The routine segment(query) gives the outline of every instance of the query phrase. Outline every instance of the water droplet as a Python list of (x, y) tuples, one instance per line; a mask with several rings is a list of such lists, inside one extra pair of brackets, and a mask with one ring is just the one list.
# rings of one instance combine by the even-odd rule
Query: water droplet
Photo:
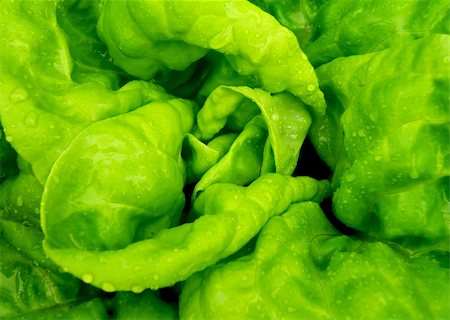
[(374, 161), (381, 161), (382, 160), (382, 156), (378, 155), (377, 156), (376, 155), (374, 159), (376, 160)]
[(409, 174), (412, 179), (417, 179), (419, 176), (419, 174), (417, 170), (415, 169), (414, 169), (409, 173), (411, 174)]
[(115, 287), (110, 283), (106, 282), (104, 283), (103, 283), (101, 287), (103, 291), (108, 292), (113, 292), (115, 291)]
[(131, 288), (132, 292), (138, 294), (144, 291), (146, 289), (143, 286), (137, 285), (135, 286), (134, 286)]
[(10, 98), (13, 103), (17, 103), (27, 99), (28, 97), (28, 92), (21, 88), (17, 88), (10, 94)]
[(316, 87), (314, 86), (316, 85), (310, 84), (307, 86), (307, 90), (311, 92), (314, 91)]
[(8, 135), (5, 137), (6, 141), (10, 143), (14, 141), (14, 138), (11, 136)]
[(18, 196), (16, 202), (16, 203), (18, 207), (22, 207), (23, 205), (23, 200), (22, 196)]
[(87, 273), (83, 275), (82, 278), (83, 281), (88, 284), (92, 283), (93, 279), (93, 275), (88, 273)]
[(28, 114), (24, 121), (25, 125), (26, 125), (30, 127), (34, 127), (36, 126), (38, 117), (37, 114), (33, 113), (29, 113), (31, 114)]
[(351, 182), (355, 180), (355, 175), (351, 174), (347, 174), (346, 177), (346, 181)]
[(279, 114), (278, 113), (274, 113), (271, 115), (271, 119), (274, 121), (278, 121), (279, 119)]
[(298, 134), (295, 134), (293, 133), (288, 136), (293, 140), (296, 140), (298, 136)]

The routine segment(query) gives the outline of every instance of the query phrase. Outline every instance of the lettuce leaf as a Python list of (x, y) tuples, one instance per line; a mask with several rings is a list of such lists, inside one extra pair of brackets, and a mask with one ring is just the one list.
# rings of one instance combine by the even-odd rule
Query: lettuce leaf
[(450, 132), (449, 85), (450, 35), (434, 35), (375, 53), (336, 59), (316, 70), (329, 104), (328, 115), (311, 129), (311, 137), (320, 155), (334, 171), (333, 186), (335, 192), (333, 199), (335, 213), (345, 224), (378, 238), (408, 243), (412, 246), (419, 246), (425, 243), (447, 241), (449, 234), (449, 218), (448, 203), (449, 199), (450, 155), (448, 144)]
[[(307, 200), (320, 201), (330, 194), (328, 181), (318, 181), (308, 177), (291, 177), (279, 174), (265, 174), (246, 187), (228, 183), (217, 183), (210, 186), (200, 194), (193, 205), (193, 215), (200, 217), (193, 222), (158, 231), (153, 237), (134, 242), (124, 248), (113, 250), (83, 248), (70, 243), (60, 243), (49, 238), (44, 240), (44, 249), (51, 259), (71, 273), (86, 282), (109, 292), (126, 290), (140, 293), (147, 288), (156, 289), (174, 285), (175, 283), (186, 279), (194, 273), (214, 264), (218, 261), (236, 252), (258, 233), (262, 226), (273, 216), (281, 214), (290, 204)], [(63, 232), (74, 227), (68, 223), (61, 226)], [(112, 264), (115, 268), (109, 268)]]
[[(291, 175), (297, 164), (301, 147), (311, 123), (311, 117), (304, 104), (289, 93), (281, 93), (273, 95), (260, 89), (254, 89), (244, 86), (220, 86), (213, 91), (197, 114), (197, 125), (192, 135), (202, 141), (216, 141), (223, 135), (229, 138), (231, 133), (236, 133), (237, 137), (229, 146), (229, 150), (221, 157), (216, 157), (208, 166), (203, 166), (202, 171), (190, 173), (191, 175), (201, 177), (194, 187), (193, 196), (214, 182), (230, 182), (242, 185), (250, 183), (262, 174), (272, 172)], [(192, 140), (195, 138), (191, 136), (192, 147), (196, 147), (197, 159), (214, 154), (214, 142), (212, 147), (200, 145)]]
[(363, 1), (351, 0), (327, 0), (319, 9), (315, 19), (313, 37), (304, 47), (305, 52), (313, 65), (317, 66), (331, 61), (336, 58), (362, 54), (378, 51), (433, 34), (450, 34), (450, 26), (448, 22), (450, 15), (450, 5), (448, 1), (444, 0), (425, 1), (421, 0), (367, 0)]
[(285, 26), (295, 34), (300, 45), (303, 48), (305, 44), (309, 42), (315, 28), (315, 23), (317, 12), (323, 2), (328, 0), (252, 0), (250, 1), (275, 17), (279, 21), (281, 25)]
[(343, 319), (444, 319), (450, 312), (448, 303), (450, 275), (448, 265), (448, 252), (438, 250), (412, 254), (395, 249), (384, 243), (353, 238), (339, 234), (330, 224), (317, 203), (303, 202), (290, 206), (285, 213), (270, 220), (264, 227), (258, 237), (255, 249), (253, 253), (231, 261), (220, 263), (190, 277), (183, 285), (180, 303), (180, 317), (186, 319)]
[(58, 25), (65, 35), (72, 62), (72, 69), (71, 76), (74, 81), (80, 83), (92, 82), (97, 83), (111, 89), (119, 89), (121, 78), (125, 76), (124, 72), (114, 66), (106, 46), (98, 37), (96, 29), (96, 25), (103, 1), (71, 0), (57, 1), (57, 6), (56, 17)]
[(317, 116), (323, 115), (325, 107), (323, 96), (319, 89), (314, 71), (299, 46), (294, 35), (287, 29), (283, 27), (271, 16), (247, 1), (151, 1), (106, 1), (100, 19), (98, 28), (101, 38), (105, 41), (114, 60), (119, 66), (132, 75), (144, 79), (151, 79), (161, 69), (183, 70), (212, 50), (222, 53), (238, 73), (244, 75), (255, 75), (262, 87), (267, 91), (276, 93), (287, 90), (311, 107), (312, 113)]
[(79, 288), (79, 280), (67, 274), (60, 271), (59, 267), (47, 258), (42, 248), (42, 241), (44, 237), (41, 231), (20, 221), (2, 219), (0, 221), (0, 250), (2, 254), (0, 265), (0, 317), (11, 317), (53, 308), (57, 306), (76, 302)]

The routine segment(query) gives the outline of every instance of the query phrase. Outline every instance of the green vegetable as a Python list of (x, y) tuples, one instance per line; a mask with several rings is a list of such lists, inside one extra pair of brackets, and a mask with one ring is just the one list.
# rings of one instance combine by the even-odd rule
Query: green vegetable
[[(199, 139), (205, 141), (216, 141), (223, 135), (230, 137), (229, 132), (241, 132), (229, 147), (229, 151), (221, 158), (215, 158), (208, 166), (204, 167), (198, 172), (191, 172), (193, 176), (202, 176), (196, 185), (194, 191), (194, 195), (214, 182), (231, 182), (239, 184), (247, 184), (256, 179), (259, 175), (270, 172), (275, 172), (289, 175), (293, 173), (297, 163), (301, 146), (305, 138), (311, 122), (311, 117), (302, 103), (291, 95), (286, 93), (271, 95), (263, 90), (244, 87), (228, 87), (222, 86), (215, 89), (208, 97), (205, 103), (197, 115), (197, 127), (193, 134)], [(211, 147), (197, 146), (197, 158), (207, 158), (204, 153), (208, 155), (214, 152)]]
[(67, 39), (67, 43), (72, 62), (72, 79), (78, 83), (93, 82), (103, 85), (108, 88), (113, 89), (117, 89), (121, 79), (124, 75), (123, 71), (113, 66), (107, 47), (100, 40), (96, 31), (96, 25), (102, 6), (101, 1), (71, 0), (59, 2), (56, 13), (57, 22)]
[(448, 314), (449, 281), (448, 252), (437, 250), (421, 254), (397, 250), (384, 243), (362, 240), (340, 235), (328, 222), (317, 204), (308, 201), (292, 205), (280, 216), (272, 218), (263, 228), (258, 238), (254, 252), (250, 254), (228, 262), (220, 263), (190, 277), (183, 287), (180, 304), (180, 316), (184, 319), (342, 319), (347, 318), (356, 319), (445, 319)]
[(407, 245), (415, 246), (442, 241), (444, 245), (448, 245), (449, 227), (448, 201), (449, 197), (450, 153), (448, 146), (450, 131), (449, 69), (450, 35), (436, 35), (405, 43), (394, 48), (375, 53), (338, 59), (316, 70), (330, 106), (328, 116), (314, 126), (311, 136), (318, 151), (335, 172), (333, 179), (334, 194), (333, 199), (336, 216), (349, 226), (382, 239), (398, 241)]
[(251, 2), (257, 5), (272, 15), (284, 26), (293, 32), (296, 36), (299, 43), (302, 48), (305, 44), (309, 42), (313, 34), (317, 12), (322, 3), (329, 0), (305, 0), (301, 1), (295, 0), (251, 0)]
[[(162, 229), (177, 224), (184, 202), (184, 168), (180, 153), (183, 134), (190, 130), (193, 118), (191, 105), (178, 100), (170, 100), (166, 102), (153, 102), (132, 112), (96, 123), (80, 132), (55, 162), (45, 185), (41, 206), (41, 222), (48, 242), (57, 247), (71, 247), (94, 250), (112, 250), (124, 248), (132, 242), (147, 238)], [(113, 172), (121, 172), (116, 180), (112, 180)], [(153, 170), (149, 165), (154, 164)]]
[(20, 169), (20, 174), (9, 179), (0, 185), (0, 219), (10, 219), (23, 221), (40, 229), (40, 202), (43, 190), (42, 186), (34, 176), (31, 169), (30, 165), (19, 159), (18, 166)]
[(450, 188), (450, 34), (448, 1), (400, 0), (214, 0), (6, 0), (0, 5), (0, 319), (23, 319), (446, 319), (450, 317), (449, 214)]
[(317, 79), (307, 58), (300, 49), (295, 37), (289, 30), (281, 27), (275, 19), (247, 1), (197, 1), (194, 6), (192, 1), (106, 1), (99, 24), (99, 30), (101, 37), (106, 43), (116, 63), (132, 75), (145, 79), (151, 78), (162, 68), (182, 70), (205, 55), (210, 49), (224, 54), (227, 59), (238, 73), (244, 75), (255, 74), (263, 88), (270, 92), (289, 91), (311, 106), (315, 115), (322, 115), (325, 108), (322, 93), (318, 90)]
[[(83, 280), (107, 291), (126, 290), (138, 293), (147, 288), (155, 289), (172, 285), (211, 265), (235, 252), (256, 235), (262, 226), (273, 216), (281, 214), (292, 203), (307, 200), (321, 201), (329, 192), (327, 180), (320, 182), (308, 177), (292, 177), (274, 174), (266, 174), (247, 187), (238, 186), (234, 184), (218, 183), (212, 185), (200, 194), (193, 206), (193, 214), (200, 217), (192, 223), (188, 223), (172, 228), (162, 230), (151, 238), (135, 242), (120, 250), (105, 250), (101, 247), (93, 248), (83, 247), (73, 243), (54, 241), (51, 237), (44, 240), (44, 249), (51, 259), (68, 271)], [(62, 231), (68, 233), (67, 228), (72, 228), (72, 224), (68, 223)], [(90, 225), (96, 227), (95, 222)]]
[(27, 314), (35, 311), (48, 309), (76, 301), (79, 287), (79, 280), (67, 274), (60, 272), (58, 267), (47, 258), (42, 249), (43, 234), (40, 230), (16, 221), (0, 219), (0, 248), (2, 255), (2, 260), (0, 264), (0, 281), (1, 285), (0, 298), (0, 318), (21, 314)]
[(338, 57), (362, 54), (381, 50), (433, 34), (450, 34), (450, 26), (448, 22), (450, 16), (450, 10), (448, 1), (442, 0), (425, 1), (421, 0), (377, 0), (351, 1), (327, 0), (320, 6), (316, 14), (312, 39), (304, 46), (305, 52), (314, 66), (329, 62)]

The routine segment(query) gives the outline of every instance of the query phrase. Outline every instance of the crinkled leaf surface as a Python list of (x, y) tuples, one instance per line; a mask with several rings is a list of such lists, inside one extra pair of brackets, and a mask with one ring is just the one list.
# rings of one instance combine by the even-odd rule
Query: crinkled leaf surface
[(42, 186), (32, 173), (30, 165), (25, 163), (19, 159), (20, 174), (9, 179), (0, 185), (0, 219), (2, 218), (23, 221), (32, 225), (40, 229), (40, 201), (42, 196), (43, 188)]
[(111, 89), (117, 89), (123, 72), (112, 64), (112, 60), (104, 43), (101, 42), (97, 34), (96, 25), (103, 1), (66, 0), (58, 2), (56, 14), (57, 22), (67, 38), (67, 42), (73, 66), (71, 76), (74, 81), (79, 83), (92, 82), (97, 83)]
[(295, 34), (300, 45), (303, 49), (304, 44), (309, 41), (313, 34), (317, 12), (322, 2), (327, 0), (252, 0), (250, 1), (275, 17), (279, 21), (281, 25), (285, 26)]
[(311, 122), (311, 117), (302, 103), (289, 94), (285, 93), (272, 95), (262, 90), (245, 87), (228, 87), (222, 86), (213, 91), (197, 115), (198, 129), (196, 133), (200, 139), (207, 140), (212, 138), (223, 129), (232, 131), (241, 129), (252, 117), (259, 113), (263, 116), (267, 126), (269, 138), (274, 155), (277, 173), (291, 174), (295, 168), (301, 146), (305, 138)]
[(235, 260), (218, 264), (192, 276), (184, 284), (181, 296), (180, 309), (181, 318), (186, 319), (340, 319), (348, 318), (363, 319), (445, 319), (450, 311), (448, 282), (450, 278), (447, 252), (433, 251), (410, 256), (404, 252), (395, 250), (386, 244), (378, 242), (368, 242), (340, 235), (328, 222), (317, 204), (308, 202), (291, 205), (285, 213), (270, 220), (260, 232), (254, 253)]
[[(159, 87), (153, 84), (139, 81), (135, 82), (131, 81), (118, 90), (111, 90), (97, 82), (77, 83), (72, 80), (72, 61), (66, 35), (57, 23), (57, 5), (55, 1), (35, 2), (7, 1), (0, 12), (4, 21), (14, 20), (13, 24), (7, 23), (0, 25), (0, 43), (4, 49), (0, 53), (0, 73), (3, 80), (0, 90), (0, 118), (7, 140), (21, 157), (32, 166), (33, 172), (41, 184), (44, 184), (51, 167), (58, 156), (70, 143), (75, 136), (91, 123), (129, 111), (155, 100), (165, 99), (169, 96)], [(37, 29), (40, 36), (36, 36)]]
[(192, 197), (194, 199), (198, 193), (204, 190), (210, 185), (219, 182), (225, 182), (234, 183), (240, 185), (247, 185), (259, 177), (262, 173), (262, 164), (264, 160), (264, 148), (267, 137), (267, 129), (266, 124), (261, 116), (255, 116), (252, 120), (248, 122), (242, 131), (231, 145), (227, 153), (214, 164), (202, 175), (200, 180), (195, 185)]
[(311, 66), (300, 48), (294, 35), (287, 29), (281, 26), (276, 19), (251, 3), (245, 1), (148, 1), (106, 1), (99, 23), (99, 31), (117, 64), (132, 75), (145, 79), (152, 78), (160, 68), (165, 67), (178, 70), (182, 70), (205, 55), (210, 49), (224, 54), (238, 73), (245, 75), (255, 74), (263, 88), (270, 92), (289, 91), (309, 105), (316, 116), (323, 115), (325, 108), (322, 92), (318, 89), (317, 79)]
[(338, 59), (321, 67), (317, 71), (323, 89), (329, 102), (328, 116), (316, 124), (312, 130), (311, 137), (319, 153), (334, 170), (333, 185), (336, 192), (333, 199), (336, 216), (350, 226), (379, 238), (410, 242), (410, 245), (422, 245), (424, 240), (434, 242), (444, 240), (449, 236), (449, 213), (448, 208), (450, 165), (450, 152), (448, 145), (450, 132), (449, 73), (450, 35), (434, 35), (375, 53)]
[(138, 293), (147, 288), (155, 289), (172, 285), (209, 266), (237, 251), (256, 235), (269, 218), (282, 213), (291, 203), (308, 200), (321, 201), (329, 192), (328, 181), (319, 181), (306, 177), (293, 177), (277, 174), (268, 174), (261, 177), (247, 187), (224, 183), (217, 183), (204, 190), (194, 203), (195, 215), (201, 216), (192, 223), (186, 223), (176, 227), (160, 231), (152, 238), (139, 241), (119, 250), (87, 250), (74, 247), (61, 247), (47, 239), (43, 242), (46, 253), (57, 263), (76, 276), (106, 291), (129, 290)]
[(327, 0), (319, 8), (314, 24), (313, 38), (304, 46), (305, 52), (314, 66), (329, 62), (336, 58), (378, 51), (433, 34), (450, 34), (450, 27), (448, 21), (450, 17), (450, 5), (448, 1), (442, 0), (425, 1), (421, 0), (367, 0), (363, 1), (353, 0)]
[(52, 308), (60, 304), (74, 302), (77, 297), (79, 286), (79, 280), (67, 274), (61, 272), (57, 266), (47, 258), (42, 249), (43, 234), (40, 230), (25, 224), (20, 221), (7, 220), (3, 218), (0, 221), (0, 229), (1, 233), (0, 244), (1, 257), (0, 264), (0, 314), (1, 318), (31, 313)]
[(184, 166), (181, 156), (181, 145), (185, 133), (190, 131), (194, 118), (191, 105), (181, 100), (170, 100), (166, 102), (153, 102), (132, 112), (95, 123), (77, 135), (70, 145), (55, 162), (46, 183), (41, 205), (41, 220), (47, 241), (56, 247), (71, 247), (94, 250), (111, 250), (123, 248), (135, 241), (148, 237), (162, 229), (178, 223), (178, 219), (184, 204), (183, 190), (185, 177)]

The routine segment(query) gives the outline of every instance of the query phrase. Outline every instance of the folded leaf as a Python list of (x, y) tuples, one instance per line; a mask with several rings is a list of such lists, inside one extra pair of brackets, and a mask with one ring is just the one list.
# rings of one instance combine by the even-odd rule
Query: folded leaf
[(210, 185), (219, 182), (227, 182), (242, 185), (247, 185), (258, 178), (262, 173), (262, 166), (265, 154), (264, 151), (265, 142), (267, 138), (267, 129), (265, 121), (260, 116), (256, 116), (247, 123), (243, 130), (233, 142), (230, 147), (227, 153), (202, 175), (200, 180), (196, 183), (192, 195), (192, 199), (195, 199), (198, 193), (204, 190)]
[(433, 34), (450, 34), (450, 27), (448, 23), (450, 16), (450, 5), (448, 1), (444, 0), (425, 1), (421, 0), (368, 0), (364, 1), (352, 0), (329, 0), (320, 6), (315, 19), (313, 37), (304, 47), (305, 52), (314, 66), (329, 62), (338, 57), (344, 57), (378, 51)]
[[(45, 250), (52, 260), (69, 272), (89, 283), (101, 288), (105, 291), (128, 290), (138, 293), (147, 288), (155, 289), (170, 286), (211, 265), (237, 251), (256, 235), (269, 218), (282, 213), (291, 203), (307, 200), (321, 201), (329, 192), (327, 181), (319, 181), (306, 177), (292, 177), (276, 174), (268, 174), (259, 178), (248, 187), (237, 186), (233, 184), (219, 183), (212, 185), (200, 194), (194, 204), (195, 215), (201, 216), (193, 222), (160, 231), (153, 238), (135, 242), (122, 249), (116, 250), (87, 250), (71, 246), (63, 247), (49, 238), (44, 241)], [(109, 268), (112, 264), (115, 268)], [(67, 228), (73, 227), (69, 224)]]
[(96, 26), (101, 6), (102, 1), (68, 0), (57, 2), (57, 9), (56, 13), (57, 23), (63, 31), (67, 39), (67, 43), (71, 58), (73, 67), (71, 75), (73, 80), (79, 83), (92, 82), (97, 83), (111, 89), (117, 89), (119, 86), (120, 77), (123, 76), (123, 72), (112, 64), (112, 60), (105, 45), (101, 41), (98, 36), (96, 30)]
[(261, 114), (267, 126), (268, 134), (277, 172), (285, 174), (291, 174), (296, 166), (301, 146), (311, 123), (311, 117), (302, 103), (289, 94), (285, 93), (272, 95), (260, 89), (253, 89), (246, 87), (231, 87), (221, 86), (213, 91), (197, 115), (198, 128), (195, 134), (202, 140), (208, 140), (215, 136), (223, 130), (228, 131), (237, 131), (242, 130), (246, 123), (256, 115)]
[(45, 185), (41, 206), (41, 222), (48, 242), (57, 247), (71, 247), (94, 250), (111, 250), (123, 248), (135, 241), (149, 237), (160, 230), (177, 224), (185, 201), (183, 190), (185, 178), (184, 165), (181, 156), (181, 145), (185, 133), (191, 130), (193, 119), (193, 111), (190, 104), (184, 101), (174, 99), (167, 102), (154, 102), (129, 113), (97, 122), (79, 133), (69, 146), (55, 162)]
[(229, 133), (220, 135), (214, 139), (207, 143), (204, 143), (197, 138), (192, 134), (187, 134), (183, 143), (182, 156), (186, 165), (188, 183), (197, 182), (205, 173), (205, 172), (218, 162), (227, 152), (237, 137), (239, 133)]
[(184, 283), (180, 303), (180, 316), (184, 319), (379, 319), (445, 319), (450, 311), (448, 283), (450, 279), (448, 252), (435, 251), (409, 256), (403, 251), (398, 252), (384, 243), (360, 240), (341, 235), (329, 224), (317, 203), (303, 202), (291, 205), (281, 216), (271, 218), (260, 233), (253, 253), (235, 260), (218, 264), (192, 276)]
[(205, 55), (209, 49), (223, 53), (236, 71), (244, 75), (256, 75), (263, 88), (270, 92), (289, 91), (311, 107), (314, 115), (323, 115), (325, 108), (323, 96), (319, 89), (314, 71), (299, 46), (294, 35), (287, 29), (283, 27), (272, 17), (254, 5), (246, 1), (106, 1), (100, 19), (98, 29), (116, 63), (127, 72), (142, 79), (150, 79), (162, 68), (182, 70)]
[[(0, 75), (3, 80), (0, 90), (0, 118), (7, 140), (22, 159), (31, 165), (34, 174), (43, 186), (51, 167), (58, 156), (70, 143), (75, 136), (90, 124), (97, 121), (133, 110), (151, 101), (166, 99), (170, 97), (162, 88), (154, 84), (141, 81), (130, 81), (118, 90), (111, 90), (103, 84), (95, 81), (78, 84), (72, 80), (72, 61), (66, 36), (57, 19), (57, 5), (55, 1), (35, 2), (8, 1), (3, 7), (0, 16), (5, 21), (15, 21), (0, 25), (0, 44), (3, 49), (0, 53)], [(40, 36), (34, 36), (30, 30), (39, 30)], [(87, 59), (85, 67), (94, 59)], [(80, 59), (79, 52), (75, 58)]]
[(57, 266), (47, 258), (42, 249), (43, 234), (40, 230), (16, 221), (7, 220), (2, 218), (0, 222), (0, 249), (1, 253), (0, 268), (0, 318), (18, 316), (22, 317), (26, 314), (41, 310), (52, 308), (58, 305), (69, 303), (76, 301), (79, 288), (79, 280), (67, 274), (61, 272)]
[(354, 228), (368, 233), (377, 238), (399, 241), (414, 246), (420, 246), (427, 242), (445, 241), (450, 234), (448, 205), (450, 168), (450, 151), (448, 147), (448, 138), (450, 134), (449, 66), (450, 35), (434, 35), (375, 53), (338, 59), (319, 68), (317, 72), (329, 103), (328, 115), (314, 125), (311, 132), (311, 138), (319, 153), (334, 171), (333, 186), (336, 191), (333, 200), (336, 216), (346, 224)]
[(317, 12), (322, 2), (323, 2), (328, 0), (251, 0), (251, 2), (257, 5), (267, 12), (274, 16), (279, 21), (281, 25), (285, 26), (295, 34), (300, 45), (303, 49), (304, 44), (309, 41), (313, 34)]
[(259, 83), (257, 77), (254, 75), (243, 75), (238, 73), (224, 56), (212, 50), (206, 57), (210, 65), (210, 72), (209, 72), (197, 94), (197, 99), (202, 105), (209, 95), (217, 88), (221, 86), (247, 86), (253, 88), (259, 87)]
[(40, 229), (40, 203), (43, 191), (43, 187), (42, 186), (32, 173), (30, 165), (25, 163), (19, 159), (20, 174), (9, 179), (0, 185), (0, 219), (3, 218), (19, 221), (30, 224), (39, 229)]

